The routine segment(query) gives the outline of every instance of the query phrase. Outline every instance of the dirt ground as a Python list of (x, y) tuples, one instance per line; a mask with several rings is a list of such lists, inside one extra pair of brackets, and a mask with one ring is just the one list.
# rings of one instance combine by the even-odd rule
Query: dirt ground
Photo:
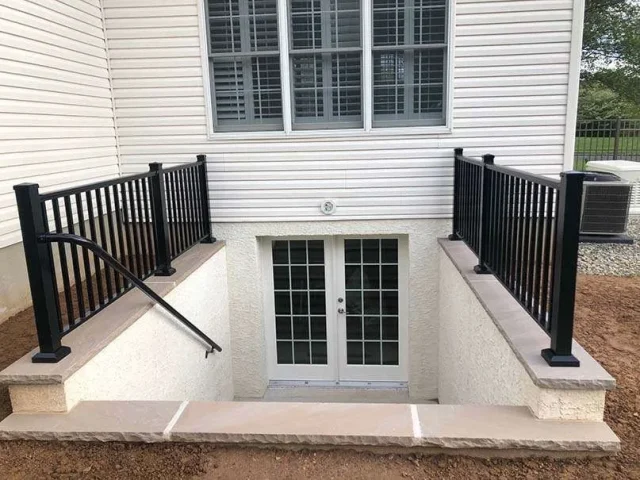
[[(0, 478), (5, 479), (177, 479), (295, 479), (308, 478), (331, 479), (530, 479), (640, 479), (640, 321), (640, 277), (631, 278), (582, 276), (579, 281), (576, 322), (576, 338), (618, 380), (618, 389), (607, 395), (606, 420), (623, 442), (622, 452), (615, 458), (568, 460), (531, 459), (524, 460), (484, 459), (448, 456), (380, 455), (347, 451), (284, 451), (272, 449), (226, 448), (205, 444), (162, 444), (10, 442), (0, 442)], [(31, 312), (27, 310), (0, 325), (0, 369), (4, 367), (31, 349), (36, 343), (32, 325)], [(0, 391), (0, 419), (9, 413), (8, 398), (5, 391)]]

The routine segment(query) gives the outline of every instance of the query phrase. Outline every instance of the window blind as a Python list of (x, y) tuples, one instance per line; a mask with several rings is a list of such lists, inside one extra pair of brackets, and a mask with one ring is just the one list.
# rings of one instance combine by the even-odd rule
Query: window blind
[(373, 0), (373, 41), (372, 46), (373, 68), (373, 126), (426, 125), (444, 124), (444, 84), (447, 46), (446, 9), (446, 0)]
[(282, 118), (281, 76), (278, 43), (277, 0), (207, 0), (207, 14), (209, 25), (209, 60), (211, 73), (214, 116), (214, 125), (217, 130), (264, 129), (282, 129)]
[(290, 60), (293, 106), (293, 127), (297, 129), (309, 129), (357, 127), (362, 126), (362, 80), (361, 76), (362, 58), (360, 0), (290, 0)]

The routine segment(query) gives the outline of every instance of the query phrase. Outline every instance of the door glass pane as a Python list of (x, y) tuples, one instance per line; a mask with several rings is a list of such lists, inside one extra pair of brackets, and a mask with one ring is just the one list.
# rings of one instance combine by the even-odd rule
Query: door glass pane
[(294, 241), (272, 241), (273, 273), (277, 360), (278, 364), (310, 364), (327, 365), (327, 341), (324, 251), (324, 242), (320, 240), (296, 240)]
[(345, 239), (345, 271), (346, 305), (347, 363), (351, 365), (399, 365), (398, 351), (399, 347), (398, 326), (399, 319), (398, 302), (398, 241), (394, 239)]

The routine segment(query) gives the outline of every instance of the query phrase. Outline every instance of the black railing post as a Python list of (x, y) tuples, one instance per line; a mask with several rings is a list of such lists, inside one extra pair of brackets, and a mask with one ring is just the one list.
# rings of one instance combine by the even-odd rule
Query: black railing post
[(457, 233), (459, 229), (459, 213), (460, 203), (459, 193), (460, 183), (458, 167), (459, 163), (458, 157), (463, 155), (463, 148), (454, 148), (454, 162), (453, 185), (453, 209), (452, 228), (452, 232), (448, 237), (449, 240), (457, 241), (462, 239)]
[(61, 344), (62, 333), (59, 322), (59, 314), (56, 301), (58, 293), (55, 286), (55, 274), (50, 245), (38, 242), (38, 237), (48, 231), (43, 212), (43, 208), (37, 184), (25, 183), (14, 186), (19, 217), (22, 233), (24, 249), (40, 351), (31, 358), (34, 363), (56, 363), (66, 356), (71, 352), (70, 348)]
[(155, 174), (149, 178), (151, 189), (151, 203), (153, 230), (156, 249), (155, 275), (160, 276), (169, 276), (175, 273), (176, 270), (171, 266), (171, 260), (169, 232), (165, 191), (164, 186), (164, 178), (162, 164), (153, 162), (149, 164), (150, 171)]
[(197, 155), (199, 179), (199, 187), (201, 191), (201, 197), (203, 217), (202, 221), (204, 222), (205, 230), (209, 234), (200, 242), (205, 243), (213, 243), (217, 240), (213, 236), (211, 230), (210, 206), (209, 201), (207, 173), (206, 160), (206, 155)]
[(556, 207), (557, 225), (554, 260), (551, 324), (550, 328), (551, 344), (550, 348), (542, 350), (541, 354), (550, 366), (564, 366), (577, 367), (581, 364), (578, 359), (572, 355), (572, 346), (579, 239), (584, 173), (573, 171), (561, 173), (561, 186), (558, 192), (558, 203)]
[(492, 191), (491, 180), (491, 174), (486, 166), (494, 164), (494, 155), (488, 154), (483, 155), (483, 163), (481, 177), (481, 196), (480, 229), (478, 255), (478, 265), (474, 267), (475, 274), (487, 274), (491, 273), (486, 263), (489, 250), (489, 241), (491, 202), (491, 195)]

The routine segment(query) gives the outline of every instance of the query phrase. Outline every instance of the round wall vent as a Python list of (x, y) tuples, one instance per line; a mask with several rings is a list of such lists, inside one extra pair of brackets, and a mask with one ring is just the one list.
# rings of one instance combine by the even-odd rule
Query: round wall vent
[(321, 212), (326, 215), (332, 215), (336, 210), (337, 206), (334, 200), (326, 199), (328, 200), (323, 200), (320, 206)]

